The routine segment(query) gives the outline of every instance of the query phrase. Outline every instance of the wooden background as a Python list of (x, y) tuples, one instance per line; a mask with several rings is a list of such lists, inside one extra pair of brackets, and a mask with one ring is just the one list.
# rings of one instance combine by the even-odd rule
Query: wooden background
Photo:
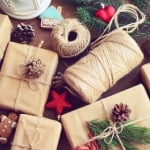
[[(117, 84), (107, 91), (102, 95), (102, 98), (106, 97), (123, 90), (138, 84), (141, 83), (142, 83), (140, 72), (141, 65), (145, 64), (145, 63), (149, 62), (150, 59), (149, 54), (147, 54), (144, 50), (143, 46), (142, 44), (142, 49), (145, 55), (145, 58), (140, 66), (139, 66), (130, 73), (124, 77), (120, 80), (119, 80)], [(43, 40), (45, 41), (42, 48), (51, 49), (51, 42), (49, 38), (51, 30), (47, 29), (44, 29), (40, 28), (40, 19), (38, 18), (36, 18), (28, 20), (18, 20), (11, 18), (12, 23), (14, 26), (14, 27), (18, 24), (22, 22), (26, 24), (28, 24), (32, 25), (35, 30), (35, 33), (36, 35), (32, 43), (29, 43), (35, 46), (37, 46), (40, 41)], [(53, 0), (52, 3), (52, 5), (57, 6), (62, 6), (62, 13), (64, 18), (72, 18), (76, 17), (75, 12), (75, 7), (73, 6), (71, 6), (64, 1), (58, 0)], [(58, 150), (69, 150), (71, 149), (66, 137), (64, 131), (62, 131), (58, 147)], [(73, 106), (72, 109), (73, 110), (82, 106), (87, 105), (79, 99), (70, 95), (67, 98)], [(78, 58), (76, 59), (61, 59), (60, 57), (59, 64), (57, 70), (63, 72), (66, 67), (64, 64), (70, 65), (71, 64), (75, 62)], [(51, 110), (45, 110), (44, 116), (48, 118), (55, 119), (56, 121), (56, 116), (57, 118), (55, 111)], [(8, 150), (10, 149), (10, 145), (8, 144), (6, 145), (0, 145), (0, 150)], [(71, 110), (65, 110), (64, 114), (65, 113)], [(135, 98), (136, 100), (136, 96), (135, 94)], [(0, 12), (3, 13), (1, 10)], [(50, 134), (52, 133), (47, 133)]]

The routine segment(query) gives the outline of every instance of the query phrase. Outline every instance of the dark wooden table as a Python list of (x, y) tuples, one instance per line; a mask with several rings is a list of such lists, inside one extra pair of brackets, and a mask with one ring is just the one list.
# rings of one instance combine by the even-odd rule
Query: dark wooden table
[[(150, 57), (147, 53), (146, 54), (143, 49), (144, 54), (145, 53), (145, 57), (141, 65), (139, 66), (130, 73), (124, 77), (120, 80), (119, 80), (117, 84), (107, 91), (102, 95), (102, 98), (106, 97), (123, 90), (138, 84), (142, 82), (140, 74), (140, 70), (141, 66), (142, 65), (150, 61)], [(51, 30), (47, 29), (42, 29), (40, 26), (40, 19), (38, 18), (36, 18), (28, 20), (18, 20), (11, 18), (12, 23), (14, 26), (14, 27), (18, 24), (22, 22), (26, 24), (28, 24), (32, 25), (35, 30), (35, 34), (36, 34), (35, 38), (31, 44), (35, 46), (37, 46), (40, 41), (43, 40), (45, 41), (42, 48), (51, 49), (51, 42), (49, 37), (50, 35)], [(58, 5), (62, 6), (62, 13), (64, 18), (71, 18), (76, 17), (75, 12), (75, 7), (68, 4), (59, 0), (53, 0), (52, 4), (55, 6), (59, 6)], [(69, 150), (71, 149), (64, 132), (62, 129), (62, 132), (59, 143), (58, 148), (58, 150)], [(69, 94), (68, 99), (72, 104), (73, 105), (72, 110), (73, 110), (82, 106), (87, 105), (77, 98), (70, 95)], [(68, 59), (66, 60), (60, 58), (59, 63), (57, 70), (63, 72), (63, 71), (65, 68), (64, 63), (69, 65), (70, 64), (77, 60)], [(55, 119), (56, 121), (56, 113), (52, 110), (45, 110), (44, 116), (48, 118)], [(4, 145), (0, 145), (0, 150), (9, 150), (11, 146), (7, 145), (3, 146)], [(2, 10), (1, 13), (3, 13)], [(136, 100), (136, 95), (135, 98)], [(65, 113), (67, 112), (66, 110)]]

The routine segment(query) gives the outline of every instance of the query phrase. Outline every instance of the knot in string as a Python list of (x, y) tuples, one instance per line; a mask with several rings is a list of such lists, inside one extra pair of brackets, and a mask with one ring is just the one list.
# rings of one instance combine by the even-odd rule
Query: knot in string
[[(102, 132), (102, 136), (104, 133), (105, 138), (104, 136), (104, 141), (106, 144), (110, 144), (112, 141), (115, 135), (117, 135), (117, 139), (119, 136), (118, 136), (123, 130), (123, 126), (121, 122), (116, 122), (111, 126), (110, 126), (103, 130), (105, 131)], [(120, 138), (119, 139), (120, 141)]]
[(123, 130), (124, 127), (122, 123), (120, 122), (117, 122), (113, 123), (113, 125), (111, 125), (105, 129), (98, 135), (90, 139), (88, 142), (91, 142), (95, 140), (104, 140), (105, 143), (109, 145), (113, 140), (114, 137), (116, 136), (121, 145), (123, 150), (125, 150), (122, 142), (121, 141), (120, 137), (119, 136), (119, 135)]

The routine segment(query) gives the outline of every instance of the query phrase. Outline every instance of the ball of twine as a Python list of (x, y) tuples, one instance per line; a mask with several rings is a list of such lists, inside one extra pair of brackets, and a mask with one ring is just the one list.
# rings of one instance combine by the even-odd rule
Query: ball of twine
[(115, 30), (117, 31), (114, 31), (107, 37), (101, 41), (101, 44), (89, 52), (89, 54), (82, 58), (73, 65), (67, 68), (64, 73), (64, 79), (67, 84), (75, 91), (78, 93), (85, 102), (90, 103), (95, 101), (99, 98), (101, 94), (111, 87), (121, 78), (128, 73), (140, 63), (143, 59), (143, 55), (139, 47), (135, 41), (124, 31), (120, 30)]
[(71, 58), (77, 56), (83, 52), (88, 46), (90, 42), (90, 37), (91, 39), (90, 33), (87, 27), (83, 25), (76, 19), (68, 18), (70, 19), (66, 19), (59, 24), (55, 26), (52, 30), (50, 38), (51, 40), (51, 45), (54, 50), (57, 51), (60, 56), (64, 58)]

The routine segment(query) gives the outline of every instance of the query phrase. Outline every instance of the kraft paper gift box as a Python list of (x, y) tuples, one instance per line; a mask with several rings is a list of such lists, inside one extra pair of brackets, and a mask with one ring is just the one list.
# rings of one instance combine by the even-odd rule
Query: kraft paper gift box
[[(107, 116), (103, 106), (102, 101), (107, 109), (108, 114), (111, 115), (112, 111), (113, 108), (115, 104), (120, 104), (121, 102), (128, 105), (131, 110), (130, 119), (134, 121), (135, 120), (143, 118), (146, 116), (149, 116), (149, 118), (144, 120), (140, 122), (137, 122), (136, 125), (141, 126), (149, 127), (150, 129), (150, 104), (149, 99), (145, 90), (142, 84), (138, 85), (124, 91), (120, 92), (116, 94), (101, 100), (78, 109), (63, 115), (61, 119), (66, 134), (72, 148), (74, 149), (77, 147), (82, 145), (88, 141), (89, 139), (88, 135), (90, 131), (87, 126), (87, 122), (97, 119), (103, 120), (107, 120)], [(150, 144), (146, 145), (135, 144), (137, 145), (134, 145), (140, 150), (146, 150), (150, 149)], [(120, 148), (115, 146), (114, 150), (123, 150)]]
[(146, 64), (141, 67), (141, 76), (144, 83), (147, 88), (149, 93), (150, 93), (150, 63), (148, 63)]
[(61, 131), (61, 124), (57, 121), (49, 119), (43, 117), (33, 116), (29, 115), (21, 114), (18, 122), (15, 134), (13, 141), (11, 145), (11, 150), (32, 150), (30, 149), (39, 150), (57, 150), (57, 147)]
[(11, 32), (13, 28), (13, 26), (8, 16), (6, 15), (4, 15), (0, 14), (0, 38), (1, 36), (0, 45), (0, 60), (2, 59), (8, 43), (10, 41), (11, 33)]
[[(0, 74), (0, 108), (4, 108), (11, 109), (29, 114), (38, 115), (43, 115), (44, 109), (45, 104), (48, 97), (49, 91), (51, 85), (51, 81), (57, 67), (58, 61), (58, 54), (52, 51), (27, 45), (14, 43), (15, 42), (10, 42), (8, 46), (4, 61), (2, 65), (1, 71)], [(20, 65), (24, 65), (25, 61), (27, 61), (28, 57), (30, 58), (30, 56), (35, 56), (41, 60), (45, 65), (46, 67), (44, 72), (39, 78), (31, 80), (25, 79), (21, 76), (20, 75), (19, 69), (18, 69)]]

